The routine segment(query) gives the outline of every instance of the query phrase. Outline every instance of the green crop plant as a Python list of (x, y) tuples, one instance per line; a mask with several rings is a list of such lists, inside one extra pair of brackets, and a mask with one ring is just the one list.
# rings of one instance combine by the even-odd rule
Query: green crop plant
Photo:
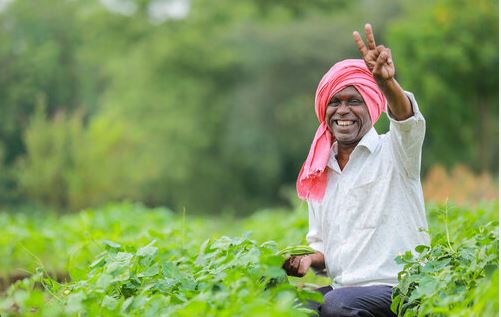
[[(43, 213), (21, 214), (0, 214), (0, 222), (4, 229), (0, 239), (0, 260), (3, 278), (22, 273), (27, 276), (4, 289), (0, 295), (0, 316), (7, 316), (259, 316), (307, 316), (313, 313), (306, 308), (309, 300), (322, 301), (321, 295), (313, 291), (315, 286), (325, 286), (329, 281), (310, 274), (303, 278), (287, 277), (281, 265), (288, 256), (308, 254), (314, 252), (304, 241), (307, 228), (307, 212), (304, 207), (295, 210), (273, 209), (260, 211), (246, 219), (212, 219), (180, 214), (161, 208), (149, 209), (136, 204), (115, 204), (62, 217)], [(431, 246), (420, 246), (399, 256), (396, 260), (404, 266), (393, 294), (393, 308), (402, 316), (498, 316), (498, 205), (494, 203), (471, 209), (428, 206), (429, 231), (432, 241)]]

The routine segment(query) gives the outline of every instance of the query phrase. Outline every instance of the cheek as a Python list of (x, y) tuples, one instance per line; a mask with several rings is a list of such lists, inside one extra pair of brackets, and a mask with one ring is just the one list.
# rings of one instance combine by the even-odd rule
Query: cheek
[(326, 110), (325, 116), (324, 120), (325, 118), (326, 123), (329, 123), (329, 119), (334, 113), (334, 109), (332, 107), (328, 107)]
[(372, 126), (372, 122), (369, 115), (365, 116), (364, 116), (363, 120), (364, 120), (363, 124), (363, 128), (366, 130), (370, 130), (370, 129)]
[(363, 125), (363, 127), (369, 126), (372, 127), (372, 122), (370, 116), (370, 115), (367, 109), (358, 109), (357, 108), (358, 116), (361, 120)]

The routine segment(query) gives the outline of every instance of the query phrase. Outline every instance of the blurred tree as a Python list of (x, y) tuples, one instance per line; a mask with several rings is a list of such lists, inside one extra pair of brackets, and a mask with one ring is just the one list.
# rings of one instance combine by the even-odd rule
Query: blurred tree
[(82, 131), (81, 122), (78, 117), (68, 120), (62, 112), (55, 115), (52, 124), (47, 120), (43, 104), (40, 105), (31, 120), (30, 126), (25, 133), (25, 140), (28, 150), (28, 154), (18, 161), (17, 180), (25, 195), (34, 201), (43, 203), (59, 207), (67, 207), (68, 203), (68, 188), (65, 176), (74, 163), (74, 158), (72, 154), (71, 147), (75, 146), (75, 140)]
[[(351, 35), (354, 29), (361, 30), (365, 21), (373, 22), (379, 42), (388, 44), (384, 35), (389, 19), (400, 14), (401, 8), (388, 0), (339, 1), (188, 1), (189, 9), (184, 14), (162, 11), (164, 15), (152, 14), (152, 6), (161, 6), (161, 0), (97, 1), (40, 0), (36, 11), (28, 2), (19, 0), (11, 3), (0, 15), (0, 36), (8, 43), (0, 52), (0, 60), (6, 71), (0, 74), (3, 118), (0, 130), (0, 158), (5, 158), (0, 177), (1, 187), (19, 187), (20, 198), (73, 210), (100, 204), (112, 199), (138, 199), (150, 205), (165, 205), (178, 210), (184, 207), (191, 212), (213, 212), (231, 210), (243, 213), (278, 203), (284, 186), (292, 187), (307, 152), (317, 124), (313, 109), (314, 92), (319, 79), (332, 64), (340, 59), (360, 57)], [(440, 129), (429, 109), (428, 96), (437, 97), (421, 87), (432, 89), (439, 78), (441, 85), (452, 85), (449, 77), (423, 77), (412, 64), (407, 50), (409, 39), (422, 33), (439, 43), (444, 40), (425, 28), (421, 31), (398, 20), (392, 27), (391, 42), (405, 87), (415, 92), (428, 117), (433, 147), (471, 133), (476, 127), (474, 122), (464, 121), (464, 128), (453, 137), (441, 135), (451, 133), (449, 122)], [(420, 16), (423, 24), (437, 23), (433, 18), (424, 18), (433, 14), (435, 6), (428, 3)], [(466, 107), (444, 108), (440, 117), (455, 109), (454, 115), (463, 118), (468, 115)], [(463, 145), (474, 152), (474, 139), (465, 137)], [(420, 47), (410, 52), (419, 52), (418, 61), (428, 53)], [(441, 50), (432, 50), (437, 61), (442, 61)], [(383, 120), (376, 126), (380, 131), (386, 129), (387, 121)], [(425, 164), (443, 157), (431, 157), (425, 154)], [(459, 100), (462, 95), (448, 94), (448, 100)], [(1, 194), (0, 201), (5, 202), (10, 194)], [(35, 113), (36, 103), (44, 105)], [(490, 56), (487, 48), (484, 57)]]
[(144, 198), (136, 191), (137, 185), (144, 173), (138, 174), (134, 151), (138, 148), (138, 144), (124, 132), (127, 128), (124, 123), (105, 116), (95, 116), (88, 125), (84, 128), (82, 114), (77, 111), (70, 115), (60, 111), (51, 118), (47, 117), (42, 103), (30, 120), (30, 124), (25, 131), (25, 141), (27, 153), (16, 161), (15, 174), (23, 197), (27, 197), (33, 202), (40, 203), (64, 210), (72, 210), (76, 211), (86, 207), (96, 206), (110, 200), (129, 198), (138, 200)]
[(401, 79), (406, 88), (414, 91), (428, 121), (424, 152), (424, 161), (426, 169), (433, 163), (440, 163), (450, 166), (459, 162), (466, 163), (478, 170), (498, 171), (498, 64), (498, 3), (491, 0), (439, 0), (441, 1), (409, 2), (407, 7), (408, 13), (405, 17), (396, 21), (390, 26), (388, 38), (399, 67)]
[(14, 1), (7, 3), (0, 13), (0, 69), (0, 142), (2, 150), (0, 176), (0, 202), (11, 203), (24, 198), (17, 195), (17, 183), (13, 170), (14, 162), (26, 152), (23, 134), (28, 125), (38, 103), (43, 100), (45, 112), (52, 117), (61, 110), (72, 112), (87, 103), (83, 102), (83, 93), (80, 84), (84, 77), (79, 72), (78, 52), (81, 45), (81, 30), (76, 18), (79, 4), (73, 1), (43, 0), (34, 2), (28, 1)]
[(76, 55), (80, 41), (80, 33), (75, 21), (76, 6), (71, 2), (63, 2), (56, 0), (45, 0), (36, 2), (20, 1), (13, 1), (0, 16), (0, 40), (2, 44), (0, 51), (0, 95), (2, 114), (0, 118), (0, 140), (6, 149), (4, 159), (7, 164), (11, 163), (24, 149), (21, 139), (22, 131), (27, 125), (29, 117), (34, 111), (37, 98), (42, 98), (46, 100), (46, 111), (51, 115), (56, 113), (58, 109), (75, 109), (79, 102), (79, 75), (77, 71)]
[[(299, 20), (287, 7), (269, 7), (265, 17), (261, 16), (260, 9), (250, 1), (230, 6), (225, 2), (211, 3), (202, 1), (193, 3), (188, 19), (170, 21), (158, 26), (150, 25), (139, 16), (116, 30), (129, 30), (133, 24), (142, 36), (126, 39), (119, 33), (107, 32), (107, 42), (124, 42), (128, 52), (115, 55), (110, 63), (110, 85), (104, 96), (102, 116), (114, 114), (118, 120), (128, 122), (128, 136), (139, 135), (146, 142), (138, 147), (135, 168), (147, 174), (138, 183), (143, 199), (152, 204), (167, 204), (178, 209), (186, 206), (189, 210), (212, 211), (227, 207), (242, 212), (249, 211), (261, 206), (276, 203), (279, 189), (285, 181), (293, 183), (308, 147), (315, 125), (312, 107), (315, 87), (321, 75), (334, 61), (353, 49), (351, 31), (356, 22), (339, 15), (339, 24), (346, 24), (333, 33), (329, 13), (323, 16), (303, 14)], [(338, 41), (325, 41), (325, 34), (336, 37)], [(104, 23), (115, 20), (107, 18)], [(157, 172), (146, 173), (152, 169)]]
[[(1, 139), (8, 164), (17, 159), (16, 180), (22, 194), (34, 201), (71, 209), (98, 204), (110, 199), (129, 198), (201, 211), (229, 208), (243, 212), (276, 202), (280, 187), (285, 183), (293, 183), (306, 152), (316, 124), (312, 109), (315, 86), (322, 73), (336, 60), (355, 52), (350, 31), (359, 25), (352, 15), (344, 15), (340, 10), (356, 10), (346, 1), (279, 2), (243, 1), (236, 4), (229, 1), (192, 1), (188, 17), (167, 19), (160, 24), (151, 19), (151, 4), (156, 1), (131, 0), (120, 4), (107, 2), (106, 8), (98, 1), (74, 1), (42, 0), (37, 11), (23, 1), (15, 1), (0, 17), (5, 20), (4, 37), (23, 42), (25, 53), (12, 73), (24, 78), (22, 65), (32, 65), (31, 59), (46, 51), (36, 51), (39, 46), (52, 48), (38, 58), (44, 66), (39, 72), (26, 68), (27, 75), (40, 79), (28, 81), (24, 87), (5, 78), (4, 95), (20, 91), (25, 108), (7, 98), (3, 109), (17, 110), (4, 118), (25, 120), (8, 137), (17, 141), (18, 147), (12, 147), (7, 138)], [(33, 114), (37, 98), (43, 101), (45, 111)], [(335, 15), (337, 27), (333, 28), (332, 19)]]

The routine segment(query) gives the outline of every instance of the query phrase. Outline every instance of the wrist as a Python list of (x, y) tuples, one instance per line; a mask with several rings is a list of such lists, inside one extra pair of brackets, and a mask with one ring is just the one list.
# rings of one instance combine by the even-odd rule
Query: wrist
[(385, 79), (379, 78), (375, 78), (376, 82), (378, 86), (382, 91), (386, 91), (392, 88), (392, 86), (394, 87), (396, 83), (396, 81), (394, 77), (392, 77)]
[(313, 267), (322, 269), (325, 265), (324, 255), (321, 252), (317, 251), (316, 253), (308, 255), (311, 261), (311, 264)]

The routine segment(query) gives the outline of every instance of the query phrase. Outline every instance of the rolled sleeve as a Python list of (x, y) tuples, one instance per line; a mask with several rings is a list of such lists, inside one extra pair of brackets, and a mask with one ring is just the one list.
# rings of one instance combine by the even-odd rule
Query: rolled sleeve
[(390, 135), (392, 146), (395, 156), (403, 171), (409, 178), (420, 178), (422, 147), (424, 141), (426, 126), (425, 120), (419, 109), (418, 105), (413, 94), (409, 92), (405, 92), (411, 103), (414, 115), (404, 120), (399, 121), (392, 117), (388, 111), (387, 114), (390, 121)]
[(321, 225), (320, 220), (317, 213), (316, 214), (314, 203), (308, 201), (309, 221), (309, 230), (306, 236), (306, 240), (310, 247), (317, 251), (324, 253), (324, 247), (321, 230)]

